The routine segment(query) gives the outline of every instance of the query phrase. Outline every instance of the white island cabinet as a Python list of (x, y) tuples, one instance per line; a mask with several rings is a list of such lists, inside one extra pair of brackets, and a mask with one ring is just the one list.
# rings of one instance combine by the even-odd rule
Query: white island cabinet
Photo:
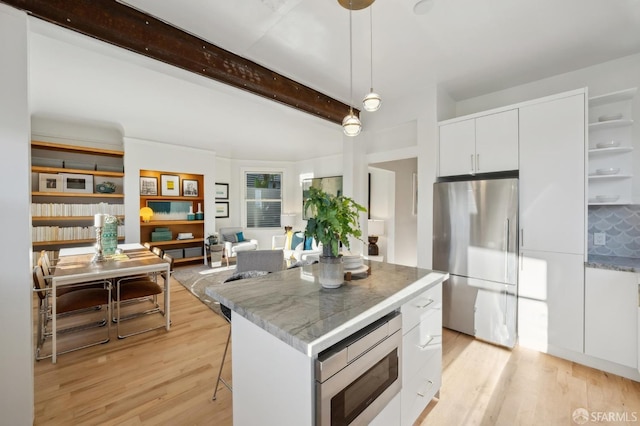
[(637, 273), (593, 268), (586, 268), (585, 297), (585, 354), (633, 368), (638, 368), (638, 332), (637, 328), (638, 290), (638, 277)]
[(322, 288), (317, 281), (317, 265), (283, 271), (260, 277), (207, 287), (206, 294), (232, 309), (232, 350), (233, 424), (240, 426), (269, 425), (290, 426), (310, 426), (316, 424), (316, 362), (318, 355), (388, 314), (401, 310), (403, 320), (409, 324), (401, 344), (399, 376), (403, 381), (401, 389), (369, 424), (375, 425), (398, 426), (405, 417), (404, 385), (413, 386), (424, 395), (419, 404), (412, 404), (411, 417), (417, 417), (434, 394), (439, 391), (441, 372), (441, 315), (440, 302), (443, 282), (449, 274), (417, 268), (378, 262), (367, 262), (371, 270), (371, 275), (354, 277), (339, 288), (330, 290)]

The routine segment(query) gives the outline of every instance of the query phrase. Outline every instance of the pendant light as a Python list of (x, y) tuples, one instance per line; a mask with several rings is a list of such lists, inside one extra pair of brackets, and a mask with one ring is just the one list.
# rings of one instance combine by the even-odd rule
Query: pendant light
[(349, 0), (349, 25), (350, 47), (350, 107), (349, 114), (344, 118), (342, 123), (344, 134), (351, 137), (354, 137), (360, 134), (362, 127), (361, 123), (358, 117), (354, 114), (352, 106), (353, 100), (353, 81), (352, 58), (352, 0)]
[(370, 9), (370, 32), (371, 66), (371, 86), (370, 91), (363, 100), (363, 106), (366, 111), (372, 112), (376, 111), (380, 108), (382, 101), (380, 95), (373, 91), (373, 38), (372, 15), (372, 6), (368, 9)]

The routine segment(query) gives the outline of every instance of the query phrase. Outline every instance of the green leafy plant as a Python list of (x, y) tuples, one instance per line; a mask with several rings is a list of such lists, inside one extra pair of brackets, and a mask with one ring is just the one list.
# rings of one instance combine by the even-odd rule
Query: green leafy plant
[(310, 187), (308, 197), (304, 203), (304, 208), (309, 217), (305, 231), (305, 236), (312, 237), (323, 244), (323, 255), (338, 256), (340, 241), (348, 249), (350, 248), (349, 241), (349, 236), (359, 239), (362, 235), (359, 225), (359, 214), (368, 210), (349, 197), (329, 195), (317, 187)]

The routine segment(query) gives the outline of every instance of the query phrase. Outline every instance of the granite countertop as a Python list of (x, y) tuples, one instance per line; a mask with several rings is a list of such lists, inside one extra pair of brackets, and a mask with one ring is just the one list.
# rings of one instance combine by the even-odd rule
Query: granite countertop
[(240, 315), (296, 349), (312, 357), (356, 331), (399, 307), (417, 295), (448, 278), (447, 273), (386, 263), (364, 261), (371, 267), (371, 274), (354, 275), (351, 281), (347, 282), (337, 289), (324, 289), (317, 281), (317, 264), (270, 274), (266, 276), (207, 286), (206, 294), (232, 309), (234, 313)]
[(640, 272), (640, 258), (621, 257), (600, 255), (589, 255), (588, 260), (585, 264), (585, 266), (593, 268), (614, 270), (628, 272)]

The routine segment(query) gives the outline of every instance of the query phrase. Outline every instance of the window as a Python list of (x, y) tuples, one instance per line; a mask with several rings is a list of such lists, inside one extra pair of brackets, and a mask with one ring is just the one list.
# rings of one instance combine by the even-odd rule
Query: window
[(282, 203), (282, 173), (271, 173), (245, 172), (246, 228), (257, 228), (280, 227), (280, 218)]

